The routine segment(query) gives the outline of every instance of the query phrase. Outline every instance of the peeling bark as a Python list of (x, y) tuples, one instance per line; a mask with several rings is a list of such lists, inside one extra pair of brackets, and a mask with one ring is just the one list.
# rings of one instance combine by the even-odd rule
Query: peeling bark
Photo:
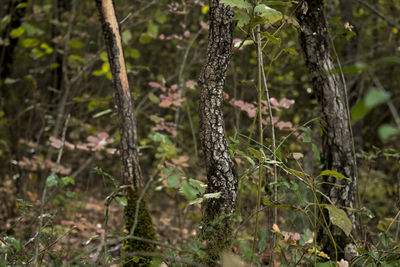
[[(324, 168), (336, 171), (351, 179), (351, 181), (344, 179), (336, 179), (333, 177), (328, 177), (325, 181), (341, 186), (333, 186), (330, 184), (324, 184), (324, 191), (330, 198), (335, 205), (341, 208), (347, 207), (355, 209), (356, 205), (356, 186), (355, 165), (352, 148), (352, 141), (346, 103), (345, 91), (338, 75), (333, 73), (335, 68), (329, 52), (329, 36), (323, 9), (323, 0), (309, 0), (303, 2), (302, 6), (297, 11), (297, 18), (300, 24), (299, 35), (300, 44), (302, 48), (305, 60), (310, 76), (312, 84), (317, 96), (321, 114), (324, 133), (322, 137), (323, 145)], [(332, 226), (332, 232), (339, 249), (339, 259), (343, 254), (343, 250), (350, 241), (340, 229)], [(345, 208), (346, 212), (353, 224), (353, 231), (356, 225), (356, 217), (355, 213)], [(330, 249), (331, 255), (335, 253)], [(331, 242), (326, 239), (326, 243)]]
[[(120, 149), (122, 165), (122, 178), (124, 183), (131, 186), (126, 190), (128, 203), (124, 209), (125, 229), (125, 233), (131, 233), (132, 228), (135, 223), (135, 212), (140, 193), (142, 189), (143, 181), (139, 163), (136, 124), (134, 105), (130, 91), (123, 52), (120, 32), (118, 22), (115, 13), (114, 4), (113, 0), (96, 0), (97, 5), (103, 27), (103, 31), (112, 77), (112, 81), (115, 94), (115, 99), (119, 116), (120, 136)], [(136, 261), (129, 257), (129, 252), (142, 251), (152, 252), (155, 248), (154, 244), (146, 242), (128, 239), (124, 241), (122, 249), (122, 266), (149, 266), (152, 259), (140, 257)], [(147, 206), (143, 199), (139, 204), (139, 209), (137, 221), (137, 226), (134, 235), (145, 239), (155, 239), (155, 232)]]
[(114, 9), (114, 4), (112, 0), (96, 0), (100, 15), (103, 27), (104, 39), (105, 39), (112, 76), (113, 87), (115, 91), (115, 99), (118, 110), (121, 140), (120, 147), (123, 164), (122, 177), (124, 182), (129, 182), (136, 190), (142, 186), (142, 177), (138, 158), (136, 122), (134, 111), (134, 105), (130, 91), (128, 81), (119, 28)]
[(230, 246), (232, 228), (229, 215), (233, 214), (236, 210), (237, 196), (237, 188), (238, 184), (234, 169), (234, 164), (230, 156), (228, 143), (224, 131), (223, 113), (222, 110), (223, 100), (222, 96), (227, 70), (232, 52), (232, 45), (234, 24), (232, 20), (234, 13), (231, 7), (220, 4), (218, 0), (209, 0), (210, 12), (210, 26), (206, 59), (198, 80), (200, 91), (200, 102), (199, 106), (200, 126), (200, 138), (205, 159), (206, 165), (208, 183), (207, 192), (212, 193), (221, 192), (221, 197), (207, 200), (204, 206), (202, 227), (199, 239), (207, 241), (206, 250), (208, 256), (207, 263), (212, 266), (219, 257), (219, 254)]

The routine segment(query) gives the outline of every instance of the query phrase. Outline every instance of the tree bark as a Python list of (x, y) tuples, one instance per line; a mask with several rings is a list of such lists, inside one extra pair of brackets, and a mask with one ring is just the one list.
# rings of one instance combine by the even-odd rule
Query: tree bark
[[(304, 57), (310, 76), (312, 85), (317, 95), (321, 116), (323, 120), (322, 125), (324, 133), (322, 137), (323, 145), (324, 168), (336, 171), (351, 179), (351, 181), (344, 179), (336, 179), (332, 177), (325, 178), (330, 184), (324, 184), (323, 190), (337, 207), (354, 209), (356, 206), (356, 188), (355, 161), (352, 149), (352, 141), (344, 87), (338, 75), (333, 73), (335, 66), (330, 56), (329, 47), (329, 36), (323, 9), (323, 0), (308, 0), (303, 2), (302, 6), (296, 11), (297, 18), (300, 25), (299, 34), (299, 40), (303, 51)], [(331, 230), (339, 250), (339, 258), (344, 256), (344, 248), (351, 242), (347, 236), (337, 227), (332, 227)], [(353, 231), (356, 225), (356, 216), (354, 212), (348, 209), (345, 210), (353, 225)], [(325, 244), (331, 255), (335, 254), (329, 240), (325, 240)], [(340, 186), (331, 185), (336, 184)]]
[[(116, 18), (114, 4), (114, 0), (96, 0), (103, 28), (103, 32), (112, 76), (112, 81), (119, 118), (120, 134), (120, 149), (122, 165), (122, 181), (130, 186), (126, 191), (127, 197), (127, 205), (124, 210), (125, 227), (125, 231), (129, 236), (135, 223), (135, 217), (137, 202), (142, 191), (143, 180), (139, 163), (137, 137), (136, 122), (134, 106), (129, 86), (120, 33), (118, 22)], [(151, 258), (146, 258), (132, 259), (128, 254), (137, 251), (143, 251), (152, 252), (156, 247), (152, 244), (146, 242), (127, 239), (124, 243), (122, 250), (123, 266), (146, 266), (150, 264)], [(141, 200), (139, 204), (137, 223), (134, 235), (147, 239), (155, 239), (155, 233), (147, 206), (145, 201)]]
[(214, 193), (221, 192), (221, 197), (209, 199), (204, 203), (202, 227), (199, 236), (202, 241), (206, 241), (206, 246), (205, 250), (208, 258), (205, 262), (208, 265), (215, 265), (221, 252), (229, 248), (231, 241), (232, 226), (231, 219), (231, 215), (236, 212), (237, 196), (237, 178), (234, 169), (234, 164), (231, 158), (227, 140), (224, 131), (224, 125), (222, 108), (223, 102), (222, 94), (228, 67), (232, 52), (232, 44), (234, 25), (232, 18), (234, 13), (231, 7), (220, 4), (218, 0), (209, 0), (210, 12), (210, 26), (206, 59), (198, 80), (200, 91), (200, 102), (199, 106), (200, 126), (200, 138), (205, 159), (208, 184), (207, 193)]

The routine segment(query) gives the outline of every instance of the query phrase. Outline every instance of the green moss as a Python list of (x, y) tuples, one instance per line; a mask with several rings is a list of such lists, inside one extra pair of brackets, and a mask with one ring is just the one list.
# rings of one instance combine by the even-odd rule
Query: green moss
[(221, 253), (230, 249), (232, 241), (232, 218), (229, 214), (225, 214), (219, 216), (213, 220), (205, 218), (201, 224), (201, 229), (198, 237), (201, 242), (205, 245), (202, 250), (202, 252), (196, 260), (208, 266), (217, 266), (220, 258)]
[[(151, 258), (149, 257), (129, 256), (129, 253), (138, 252), (155, 252), (155, 245), (148, 242), (141, 241), (133, 239), (128, 239), (124, 241), (122, 249), (122, 257), (121, 266), (151, 266)], [(136, 227), (134, 232), (134, 236), (146, 239), (156, 240), (155, 232), (146, 202), (143, 198), (140, 203)], [(140, 194), (139, 190), (134, 191), (128, 188), (127, 193), (127, 205), (124, 210), (124, 217), (125, 223), (124, 232), (129, 235), (135, 220), (135, 214), (137, 202), (139, 198)]]

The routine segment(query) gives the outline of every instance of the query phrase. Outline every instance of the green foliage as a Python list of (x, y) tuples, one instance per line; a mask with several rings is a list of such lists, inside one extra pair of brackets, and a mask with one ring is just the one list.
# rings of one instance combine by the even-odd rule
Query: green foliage
[(355, 105), (351, 110), (352, 124), (354, 124), (358, 121), (363, 118), (375, 107), (380, 104), (384, 103), (390, 98), (390, 94), (386, 92), (384, 92), (374, 88), (370, 88), (372, 89), (369, 89), (364, 98)]

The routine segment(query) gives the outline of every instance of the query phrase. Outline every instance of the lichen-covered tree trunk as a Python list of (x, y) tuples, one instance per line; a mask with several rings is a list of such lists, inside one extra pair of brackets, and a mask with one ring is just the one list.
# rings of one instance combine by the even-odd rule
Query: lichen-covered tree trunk
[[(335, 68), (330, 55), (329, 46), (329, 36), (323, 9), (323, 0), (309, 0), (303, 2), (301, 7), (297, 9), (297, 18), (300, 25), (299, 32), (299, 40), (303, 51), (304, 57), (310, 76), (313, 88), (317, 96), (322, 119), (323, 134), (322, 138), (323, 144), (323, 148), (324, 168), (336, 171), (351, 179), (336, 179), (330, 176), (326, 179), (329, 184), (325, 184), (324, 190), (331, 200), (337, 207), (345, 209), (355, 229), (356, 221), (356, 215), (351, 209), (356, 208), (356, 188), (355, 161), (352, 149), (352, 141), (344, 87), (338, 75), (333, 73)], [(331, 227), (332, 233), (338, 246), (339, 257), (343, 257), (345, 247), (351, 243), (348, 237), (338, 227)], [(322, 241), (326, 245), (325, 249), (329, 250), (331, 255), (335, 255), (331, 242), (328, 237)], [(339, 185), (334, 187), (333, 183)]]
[(198, 80), (200, 91), (200, 102), (199, 106), (200, 126), (200, 137), (206, 164), (208, 184), (207, 193), (214, 193), (221, 192), (221, 197), (209, 199), (204, 203), (202, 227), (199, 236), (200, 240), (206, 241), (206, 247), (207, 259), (204, 261), (209, 265), (215, 265), (221, 252), (229, 248), (231, 241), (232, 228), (231, 215), (236, 211), (237, 197), (237, 178), (235, 174), (233, 161), (231, 159), (227, 140), (224, 131), (223, 113), (222, 110), (223, 100), (222, 96), (227, 70), (232, 52), (232, 44), (234, 25), (232, 18), (234, 13), (231, 7), (220, 4), (218, 0), (209, 0), (210, 14), (210, 26), (206, 59)]
[[(134, 224), (136, 207), (142, 187), (143, 181), (139, 163), (137, 139), (136, 122), (134, 111), (134, 105), (129, 87), (118, 22), (116, 18), (113, 0), (96, 0), (103, 28), (103, 31), (112, 77), (113, 88), (115, 92), (115, 99), (118, 111), (120, 131), (120, 149), (122, 164), (122, 181), (130, 186), (126, 191), (127, 197), (127, 205), (124, 210), (125, 228), (125, 232), (129, 235)], [(146, 258), (133, 258), (129, 253), (139, 251), (153, 252), (155, 248), (153, 244), (128, 238), (123, 245), (122, 250), (123, 266), (145, 266), (150, 265), (150, 259)], [(137, 226), (133, 235), (147, 239), (155, 239), (155, 233), (147, 206), (143, 199), (140, 204), (137, 221)]]

